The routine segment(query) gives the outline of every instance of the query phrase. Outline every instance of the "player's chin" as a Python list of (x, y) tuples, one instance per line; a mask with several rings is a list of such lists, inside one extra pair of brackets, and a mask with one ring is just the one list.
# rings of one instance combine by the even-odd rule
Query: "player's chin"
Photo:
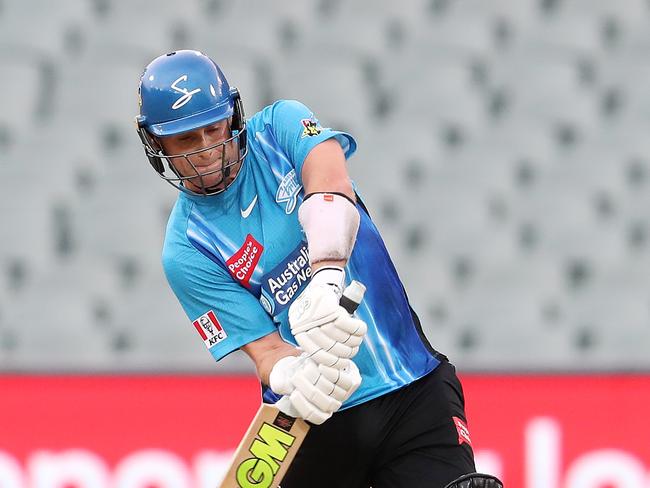
[(193, 190), (201, 193), (205, 190), (212, 192), (221, 190), (225, 188), (226, 182), (223, 177), (220, 171), (216, 173), (212, 174), (201, 177), (196, 177), (188, 180)]

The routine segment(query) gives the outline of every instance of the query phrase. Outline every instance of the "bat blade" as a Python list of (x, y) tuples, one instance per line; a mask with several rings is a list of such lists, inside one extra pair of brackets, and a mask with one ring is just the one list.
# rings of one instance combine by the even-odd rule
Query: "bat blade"
[(281, 412), (276, 408), (267, 404), (262, 404), (235, 453), (232, 463), (219, 488), (277, 488), (308, 432), (310, 427), (304, 420), (291, 417)]

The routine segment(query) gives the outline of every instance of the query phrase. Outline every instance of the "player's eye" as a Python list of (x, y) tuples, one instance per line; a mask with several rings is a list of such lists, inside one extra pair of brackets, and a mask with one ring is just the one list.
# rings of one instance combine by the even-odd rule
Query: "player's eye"
[(192, 142), (194, 138), (192, 135), (184, 135), (186, 136), (181, 136), (178, 140), (178, 142), (184, 145), (188, 145), (187, 144)]

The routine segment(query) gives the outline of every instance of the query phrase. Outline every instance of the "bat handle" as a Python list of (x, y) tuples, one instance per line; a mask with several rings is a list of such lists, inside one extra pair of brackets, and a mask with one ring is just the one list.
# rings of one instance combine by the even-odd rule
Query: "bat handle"
[(340, 299), (340, 304), (349, 314), (353, 314), (360, 304), (363, 298), (366, 288), (363, 284), (355, 280), (353, 280), (345, 289)]

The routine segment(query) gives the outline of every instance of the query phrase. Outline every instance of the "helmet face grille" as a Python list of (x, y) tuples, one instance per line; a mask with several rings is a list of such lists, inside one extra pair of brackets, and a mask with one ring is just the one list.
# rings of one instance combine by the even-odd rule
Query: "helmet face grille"
[[(176, 188), (187, 193), (208, 196), (217, 194), (222, 192), (232, 185), (240, 171), (248, 151), (246, 140), (247, 134), (245, 120), (241, 130), (232, 130), (232, 136), (225, 140), (207, 147), (179, 154), (167, 154), (161, 149), (157, 149), (159, 145), (152, 136), (143, 129), (139, 128), (145, 152), (152, 166), (162, 178)], [(214, 150), (221, 151), (221, 159), (224, 163), (220, 168), (208, 171), (202, 172), (192, 163), (191, 157)], [(192, 168), (191, 174), (182, 175), (174, 164), (174, 160), (182, 159), (186, 163), (185, 167)], [(231, 144), (237, 144), (236, 150), (237, 158), (232, 160), (226, 160), (226, 148)], [(222, 176), (216, 183), (209, 186), (205, 184), (204, 178), (221, 172)], [(200, 191), (193, 191), (187, 188), (184, 183), (189, 181)], [(236, 170), (237, 174), (231, 174)]]

